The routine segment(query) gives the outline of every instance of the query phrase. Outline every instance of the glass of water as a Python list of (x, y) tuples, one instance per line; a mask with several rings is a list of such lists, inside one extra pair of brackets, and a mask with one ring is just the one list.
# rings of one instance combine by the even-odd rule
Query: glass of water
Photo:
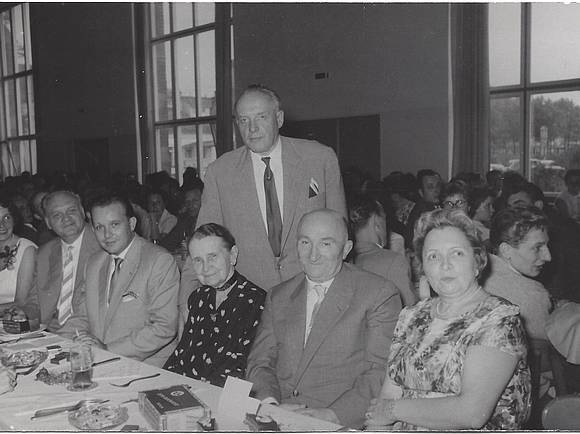
[(96, 386), (98, 384), (92, 381), (92, 367), (93, 359), (91, 346), (81, 342), (77, 341), (72, 344), (70, 349), (71, 381), (68, 390), (73, 391), (80, 391), (90, 389)]

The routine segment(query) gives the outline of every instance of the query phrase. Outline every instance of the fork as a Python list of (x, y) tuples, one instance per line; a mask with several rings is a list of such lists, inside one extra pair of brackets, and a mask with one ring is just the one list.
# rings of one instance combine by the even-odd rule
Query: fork
[(99, 404), (104, 403), (110, 400), (92, 399), (88, 399), (86, 400), (82, 400), (78, 402), (78, 403), (74, 405), (64, 406), (52, 408), (37, 410), (31, 418), (31, 420), (64, 412), (73, 411), (79, 410), (82, 406), (88, 403), (90, 404), (94, 403), (95, 404)]
[(127, 387), (133, 383), (133, 382), (157, 377), (161, 375), (160, 373), (157, 373), (152, 375), (141, 377), (134, 379), (122, 384), (118, 384), (110, 383), (109, 384), (113, 386), (123, 388)]

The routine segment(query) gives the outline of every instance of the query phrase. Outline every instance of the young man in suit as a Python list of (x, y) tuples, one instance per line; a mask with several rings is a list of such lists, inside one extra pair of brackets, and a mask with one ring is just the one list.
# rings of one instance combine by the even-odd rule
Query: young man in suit
[(135, 234), (136, 218), (127, 199), (113, 195), (108, 195), (96, 200), (91, 207), (91, 214), (93, 229), (99, 243), (104, 250), (92, 256), (86, 268), (84, 291), (75, 296), (74, 305), (79, 307), (63, 329), (63, 335), (70, 337), (80, 334), (80, 340), (112, 352), (157, 366), (161, 366), (173, 350), (177, 327), (177, 299), (179, 284), (179, 273), (174, 259), (166, 250), (151, 243)]
[(291, 279), (273, 288), (268, 295), (261, 321), (248, 361), (247, 380), (253, 382), (256, 397), (266, 403), (281, 404), (292, 410), (354, 428), (361, 428), (364, 421), (364, 414), (371, 400), (378, 395), (385, 375), (385, 368), (393, 332), (402, 306), (398, 292), (392, 283), (379, 276), (343, 262), (352, 247), (352, 241), (348, 240), (347, 227), (342, 215), (332, 210), (325, 209), (312, 212), (303, 216), (298, 226), (297, 249), (303, 271)]
[[(204, 180), (205, 184), (197, 226), (213, 222), (227, 227), (238, 241), (239, 253), (238, 270), (259, 286), (268, 291), (273, 286), (295, 275), (300, 269), (295, 244), (297, 223), (302, 216), (312, 210), (323, 208), (333, 209), (346, 217), (345, 197), (337, 157), (332, 149), (317, 142), (280, 136), (279, 131), (284, 121), (284, 113), (280, 104), (280, 99), (275, 92), (263, 86), (255, 85), (247, 88), (235, 104), (236, 121), (244, 146), (223, 155), (208, 167)], [(189, 260), (183, 274), (191, 275)]]
[(39, 301), (41, 313), (41, 323), (46, 324), (49, 331), (58, 331), (72, 315), (72, 303), (73, 295), (82, 284), (84, 269), (90, 256), (101, 249), (90, 226), (85, 222), (85, 214), (80, 197), (71, 192), (62, 190), (46, 194), (42, 201), (43, 214), (48, 228), (55, 233), (58, 237), (39, 247), (37, 258), (37, 285), (39, 292)]

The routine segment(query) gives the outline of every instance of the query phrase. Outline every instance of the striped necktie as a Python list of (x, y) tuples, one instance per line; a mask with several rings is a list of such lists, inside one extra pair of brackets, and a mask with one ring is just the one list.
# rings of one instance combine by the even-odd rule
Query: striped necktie
[(68, 320), (72, 314), (72, 299), (74, 288), (74, 271), (73, 250), (73, 246), (68, 246), (64, 257), (63, 266), (63, 279), (62, 288), (59, 299), (58, 308), (58, 321), (61, 326)]

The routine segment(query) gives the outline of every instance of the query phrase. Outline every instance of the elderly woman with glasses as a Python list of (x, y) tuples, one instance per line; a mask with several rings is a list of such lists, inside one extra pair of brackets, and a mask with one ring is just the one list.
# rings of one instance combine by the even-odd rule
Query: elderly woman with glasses
[(388, 359), (386, 376), (380, 398), (373, 401), (367, 413), (367, 428), (376, 429), (395, 424), (393, 428), (405, 430), (415, 429), (450, 430), (464, 429), (519, 430), (529, 415), (531, 389), (524, 330), (516, 306), (483, 290), (479, 282), (487, 261), (486, 249), (476, 228), (464, 212), (456, 210), (437, 210), (421, 216), (416, 228), (414, 246), (424, 273), (437, 296), (419, 301), (415, 306), (403, 308), (396, 326)]

